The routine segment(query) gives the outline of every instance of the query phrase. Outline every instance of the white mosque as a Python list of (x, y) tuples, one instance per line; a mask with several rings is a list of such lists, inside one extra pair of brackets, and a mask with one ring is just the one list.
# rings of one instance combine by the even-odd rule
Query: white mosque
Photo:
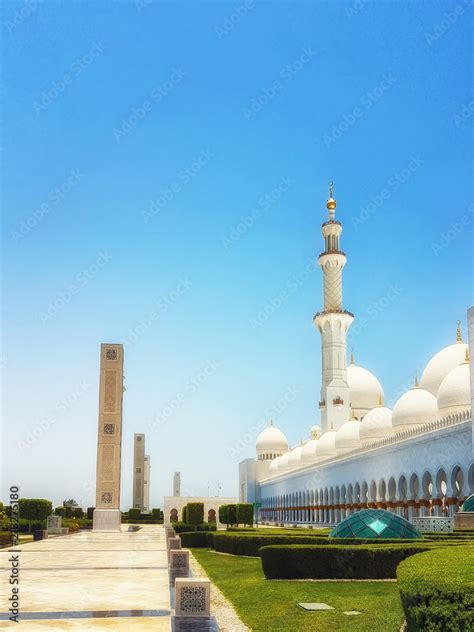
[(342, 307), (342, 278), (347, 256), (340, 250), (341, 222), (335, 219), (336, 203), (331, 185), (327, 208), (330, 216), (322, 226), (325, 249), (318, 257), (324, 280), (324, 310), (314, 315), (314, 323), (321, 335), (322, 379), (320, 403), (321, 427), (313, 426), (306, 441), (290, 449), (285, 433), (271, 423), (256, 439), (256, 459), (246, 459), (239, 464), (239, 494), (241, 502), (260, 502), (262, 520), (277, 523), (309, 523), (334, 524), (361, 508), (385, 508), (408, 518), (428, 516), (451, 516), (458, 510), (464, 498), (474, 492), (472, 400), (474, 371), (470, 370), (469, 347), (474, 353), (474, 307), (468, 310), (469, 345), (463, 342), (459, 322), (455, 342), (441, 350), (427, 363), (420, 381), (398, 399), (392, 410), (384, 405), (384, 391), (378, 379), (368, 370), (355, 364), (353, 354), (348, 367), (346, 361), (346, 337), (354, 316)]

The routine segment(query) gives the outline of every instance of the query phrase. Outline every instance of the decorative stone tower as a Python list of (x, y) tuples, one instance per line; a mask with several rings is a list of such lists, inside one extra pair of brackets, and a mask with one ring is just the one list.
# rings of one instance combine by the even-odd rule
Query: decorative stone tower
[(143, 510), (144, 506), (144, 491), (145, 469), (145, 435), (137, 432), (134, 436), (134, 448), (133, 493), (133, 508)]
[(143, 513), (148, 513), (150, 510), (150, 456), (145, 454), (144, 461), (144, 489), (143, 496), (144, 494), (143, 507)]
[(173, 496), (179, 497), (181, 494), (181, 477), (180, 472), (176, 472), (174, 473), (173, 482)]
[(103, 531), (121, 531), (120, 492), (122, 428), (123, 374), (124, 353), (122, 344), (101, 344), (100, 361), (99, 410), (98, 421), (97, 465), (96, 480), (96, 508), (93, 515), (93, 529)]
[(318, 262), (323, 272), (324, 293), (324, 310), (315, 314), (313, 321), (321, 335), (322, 367), (322, 375), (321, 398), (319, 405), (321, 412), (321, 425), (323, 433), (329, 430), (337, 430), (340, 426), (351, 418), (350, 395), (347, 379), (346, 362), (346, 338), (348, 330), (354, 318), (352, 314), (343, 308), (342, 295), (342, 275), (346, 260), (346, 255), (340, 249), (339, 239), (342, 232), (342, 224), (335, 219), (336, 202), (333, 196), (333, 184), (331, 183), (327, 208), (329, 212), (329, 219), (322, 224), (322, 234), (324, 238), (325, 246), (324, 250), (319, 256)]

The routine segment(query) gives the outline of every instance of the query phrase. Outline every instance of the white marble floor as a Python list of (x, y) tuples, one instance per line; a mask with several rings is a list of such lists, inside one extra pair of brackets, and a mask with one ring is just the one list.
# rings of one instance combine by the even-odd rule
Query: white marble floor
[[(165, 534), (162, 526), (146, 526), (136, 533), (128, 533), (124, 524), (121, 533), (99, 533), (91, 531), (48, 539), (0, 551), (0, 629), (24, 629), (30, 632), (45, 632), (49, 630), (104, 630), (141, 632), (147, 630), (162, 632), (171, 630), (171, 615)], [(8, 620), (12, 585), (9, 584), (11, 565), (9, 559), (12, 554), (19, 556), (19, 595), (20, 623), (16, 624)]]

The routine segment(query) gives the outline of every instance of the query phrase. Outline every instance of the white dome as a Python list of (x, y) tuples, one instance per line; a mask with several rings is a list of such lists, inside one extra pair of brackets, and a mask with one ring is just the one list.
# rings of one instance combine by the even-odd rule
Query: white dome
[(288, 469), (289, 467), (289, 458), (290, 452), (286, 452), (286, 453), (279, 457), (278, 470), (279, 471), (283, 471)]
[(420, 386), (427, 390), (435, 396), (438, 396), (440, 386), (445, 377), (456, 367), (464, 362), (467, 349), (467, 345), (461, 342), (457, 342), (444, 348), (440, 351), (429, 361), (424, 370), (420, 382)]
[(360, 438), (362, 442), (380, 439), (393, 434), (392, 421), (392, 412), (389, 408), (382, 406), (378, 406), (367, 413), (364, 417), (361, 423), (360, 434)]
[(305, 461), (309, 461), (317, 459), (316, 453), (316, 449), (319, 439), (311, 439), (305, 443), (302, 449), (301, 456), (301, 460)]
[(436, 398), (428, 391), (419, 387), (415, 387), (410, 390), (401, 396), (394, 406), (392, 416), (392, 424), (394, 428), (405, 426), (411, 426), (432, 421), (438, 418), (438, 407)]
[(445, 416), (471, 408), (470, 375), (469, 362), (465, 362), (451, 370), (441, 383), (438, 393), (438, 407), (441, 416)]
[(331, 457), (336, 455), (335, 439), (336, 435), (336, 431), (330, 430), (324, 433), (318, 441), (316, 448), (316, 457), (321, 458), (326, 458)]
[(256, 449), (258, 454), (264, 454), (268, 453), (275, 454), (282, 454), (288, 450), (288, 442), (283, 432), (279, 429), (271, 424), (258, 435), (256, 442)]
[(300, 464), (301, 460), (301, 455), (303, 446), (302, 445), (298, 445), (290, 451), (288, 461), (290, 467), (294, 467)]
[(280, 464), (280, 461), (282, 457), (280, 456), (281, 457), (277, 457), (271, 461), (269, 468), (269, 471), (272, 472), (277, 472), (279, 468)]
[(310, 430), (310, 438), (313, 439), (319, 439), (321, 435), (321, 429), (319, 425), (313, 425)]
[(377, 406), (383, 401), (384, 393), (381, 385), (377, 378), (369, 371), (362, 367), (351, 363), (347, 368), (347, 380), (350, 391), (350, 402), (352, 410), (367, 411)]
[(360, 447), (360, 439), (359, 437), (361, 422), (355, 419), (353, 419), (344, 423), (336, 432), (335, 442), (335, 446), (338, 452), (351, 450)]

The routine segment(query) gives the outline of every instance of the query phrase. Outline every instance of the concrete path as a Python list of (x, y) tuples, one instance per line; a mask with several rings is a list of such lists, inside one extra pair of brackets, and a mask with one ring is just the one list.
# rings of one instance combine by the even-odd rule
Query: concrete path
[[(141, 632), (147, 630), (162, 632), (171, 630), (171, 615), (165, 534), (162, 526), (146, 526), (136, 533), (127, 533), (127, 525), (122, 525), (122, 533), (100, 533), (88, 531), (61, 537), (51, 537), (45, 540), (0, 550), (0, 629), (24, 629), (30, 632), (45, 632), (49, 630), (100, 630)], [(13, 555), (19, 555), (19, 624), (9, 621), (12, 589), (9, 581), (12, 563), (8, 559)]]

